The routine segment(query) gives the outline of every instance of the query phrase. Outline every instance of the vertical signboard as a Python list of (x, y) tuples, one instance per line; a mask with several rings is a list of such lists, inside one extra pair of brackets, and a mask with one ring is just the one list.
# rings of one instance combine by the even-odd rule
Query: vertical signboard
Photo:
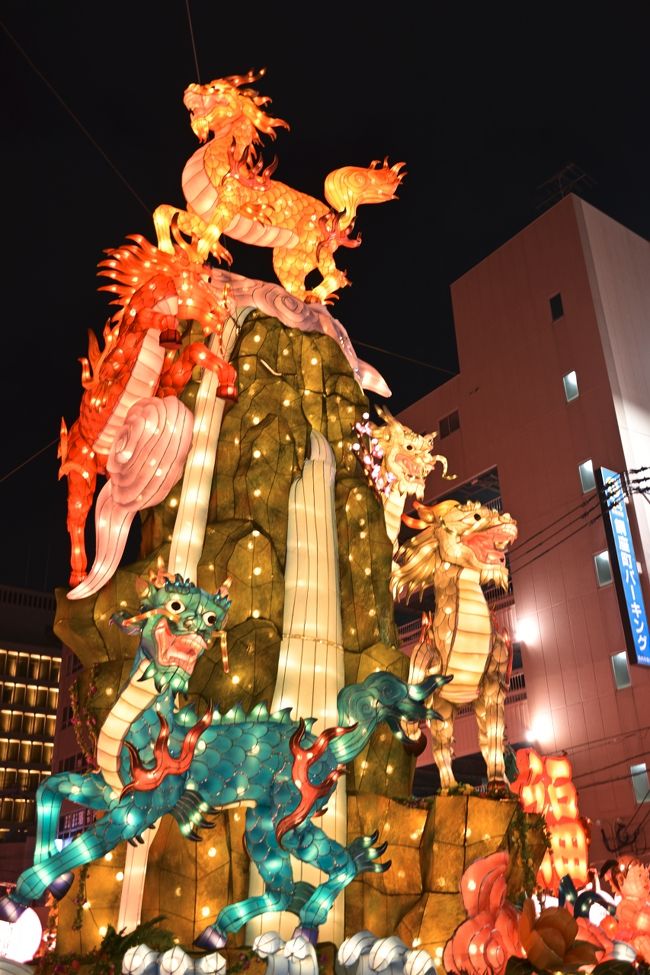
[(596, 473), (612, 571), (617, 591), (629, 659), (634, 664), (650, 666), (650, 641), (647, 616), (638, 575), (637, 565), (625, 502), (625, 497), (620, 474), (601, 466)]

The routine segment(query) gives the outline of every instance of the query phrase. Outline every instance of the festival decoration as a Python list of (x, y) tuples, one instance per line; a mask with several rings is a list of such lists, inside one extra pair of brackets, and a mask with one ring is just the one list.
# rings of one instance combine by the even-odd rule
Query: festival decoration
[(378, 939), (372, 932), (364, 930), (344, 940), (337, 953), (337, 970), (342, 971), (342, 975), (377, 975), (382, 972), (388, 975), (435, 975), (436, 969), (431, 955), (423, 949), (411, 948), (400, 938), (395, 935)]
[(40, 920), (36, 912), (31, 909), (26, 909), (13, 925), (5, 920), (0, 920), (0, 972), (4, 971), (4, 959), (9, 959), (15, 962), (26, 962), (31, 961), (38, 949), (43, 932)]
[[(411, 655), (409, 681), (419, 681), (428, 673), (435, 671), (454, 679), (440, 688), (429, 704), (441, 713), (443, 720), (430, 726), (434, 759), (440, 773), (441, 789), (449, 789), (457, 784), (451, 768), (454, 715), (461, 704), (473, 703), (478, 725), (480, 748), (487, 767), (488, 781), (493, 787), (506, 782), (504, 754), (505, 729), (504, 710), (512, 660), (510, 638), (497, 628), (481, 588), (484, 584), (495, 583), (507, 589), (508, 571), (505, 561), (505, 550), (517, 538), (517, 525), (510, 515), (490, 509), (477, 502), (460, 503), (449, 499), (431, 507), (414, 502), (420, 518), (402, 517), (406, 524), (422, 530), (398, 549), (396, 559), (399, 565), (390, 578), (395, 598), (406, 596), (407, 603), (413, 593), (433, 587), (436, 598), (436, 612), (423, 614), (420, 637)], [(410, 730), (406, 724), (403, 729), (410, 735)]]
[(445, 946), (443, 958), (443, 964), (447, 973), (464, 972), (470, 975), (483, 975), (487, 971), (494, 975), (503, 975), (508, 958), (524, 956), (518, 933), (519, 915), (515, 908), (506, 898), (507, 892), (506, 875), (509, 865), (508, 851), (499, 851), (489, 856), (477, 859), (466, 869), (461, 881), (461, 894), (468, 917), (456, 930)]
[(133, 519), (138, 512), (162, 502), (181, 477), (192, 439), (193, 419), (191, 411), (176, 397), (139, 399), (131, 406), (120, 429), (116, 429), (105, 466), (108, 479), (98, 496), (95, 508), (96, 555), (90, 572), (83, 581), (68, 594), (68, 599), (81, 599), (99, 590), (113, 575), (124, 551)]
[(377, 406), (376, 413), (385, 422), (381, 425), (370, 422), (368, 414), (364, 415), (363, 422), (356, 422), (355, 427), (359, 440), (353, 447), (370, 481), (374, 486), (383, 502), (386, 530), (396, 552), (406, 499), (412, 495), (420, 501), (424, 496), (425, 480), (438, 462), (442, 466), (442, 479), (453, 480), (457, 476), (447, 474), (448, 465), (445, 456), (432, 454), (436, 432), (421, 436), (395, 419), (387, 408)]
[[(192, 129), (203, 145), (185, 165), (182, 182), (187, 207), (186, 211), (163, 203), (153, 214), (160, 249), (172, 252), (170, 229), (175, 218), (181, 231), (191, 237), (201, 261), (212, 255), (219, 261), (231, 262), (233, 257), (221, 241), (222, 234), (257, 246), (273, 247), (273, 268), (284, 288), (298, 299), (326, 303), (336, 297), (336, 291), (349, 283), (345, 274), (337, 268), (332, 255), (340, 246), (357, 247), (361, 239), (351, 237), (359, 205), (392, 201), (403, 178), (403, 162), (391, 166), (374, 161), (368, 168), (345, 167), (326, 176), (324, 190), (328, 205), (271, 179), (277, 163), (264, 167), (257, 150), (262, 134), (275, 139), (275, 128), (288, 126), (284, 120), (267, 115), (263, 109), (271, 101), (248, 86), (264, 76), (250, 71), (246, 74), (217, 79), (205, 85), (190, 84), (184, 94), (184, 104), (190, 113)], [(305, 277), (316, 268), (323, 280), (311, 290), (305, 289)]]
[(614, 881), (615, 888), (620, 899), (614, 916), (605, 917), (600, 925), (607, 936), (630, 947), (636, 954), (639, 960), (650, 966), (650, 867), (629, 856), (621, 869), (616, 871), (617, 875)]
[(569, 877), (579, 888), (586, 884), (588, 877), (588, 835), (583, 821), (578, 814), (577, 792), (572, 780), (572, 766), (567, 756), (542, 756), (533, 748), (517, 749), (516, 758), (518, 777), (511, 784), (512, 791), (518, 794), (525, 812), (543, 814), (549, 835), (551, 847), (547, 852), (538, 871), (537, 882), (543, 889), (558, 895), (562, 878)]
[[(301, 476), (293, 481), (289, 493), (282, 639), (274, 694), (271, 705), (273, 712), (286, 709), (297, 715), (312, 713), (315, 730), (323, 730), (337, 723), (337, 696), (345, 684), (334, 485), (336, 470), (335, 458), (326, 438), (316, 430), (310, 434), (310, 456), (304, 463)], [(322, 820), (322, 827), (340, 845), (345, 846), (347, 838), (346, 793), (344, 779), (332, 793)], [(283, 934), (292, 924), (290, 917), (264, 915), (248, 926), (247, 939), (249, 943), (266, 928), (278, 926)], [(326, 922), (330, 930), (321, 933), (324, 938), (341, 937), (344, 930), (344, 895), (335, 901)], [(256, 871), (251, 871), (250, 894), (256, 896), (262, 892), (262, 879)], [(294, 883), (310, 879), (307, 870), (300, 862), (294, 870)]]
[[(72, 884), (71, 870), (109, 852), (122, 840), (135, 841), (166, 812), (173, 813), (186, 837), (197, 839), (199, 830), (209, 825), (204, 815), (234, 802), (256, 804), (246, 812), (246, 847), (265, 882), (265, 894), (226, 906), (198, 939), (199, 946), (212, 949), (225, 945), (227, 935), (264, 910), (290, 909), (301, 919), (296, 933), (315, 943), (318, 926), (324, 921), (336, 897), (360, 871), (385, 871), (390, 864), (376, 862), (387, 847), (375, 846), (377, 835), (358, 837), (345, 848), (331, 839), (311, 821), (323, 810), (348, 762), (363, 749), (380, 721), (401, 739), (400, 720), (421, 721), (435, 716), (422, 702), (443, 679), (432, 675), (419, 686), (408, 685), (389, 673), (372, 673), (362, 684), (345, 686), (338, 696), (338, 725), (313, 736), (311, 719), (290, 720), (289, 709), (271, 714), (260, 704), (247, 717), (239, 706), (222, 715), (211, 707), (200, 717), (191, 706), (175, 709), (176, 694), (185, 691), (196, 661), (222, 623), (231, 602), (225, 594), (213, 596), (177, 576), (172, 582), (160, 567), (158, 576), (141, 586), (142, 611), (129, 619), (117, 613), (116, 625), (141, 636), (129, 684), (114, 706), (98, 737), (97, 772), (60, 774), (47, 779), (38, 790), (38, 831), (34, 866), (21, 874), (14, 892), (0, 901), (3, 920), (16, 921), (24, 907), (47, 890), (60, 898)], [(57, 852), (54, 840), (61, 802), (66, 797), (106, 813), (65, 849)], [(315, 863), (330, 878), (316, 887), (292, 882), (290, 855)]]
[(227, 310), (227, 300), (216, 298), (201, 267), (189, 259), (184, 249), (172, 245), (170, 253), (162, 253), (139, 235), (129, 238), (135, 242), (107, 252), (108, 258), (99, 263), (99, 273), (112, 279), (114, 283), (101, 289), (112, 292), (119, 309), (107, 323), (103, 331), (104, 347), (101, 351), (95, 333), (89, 332), (88, 358), (81, 358), (83, 394), (78, 418), (69, 430), (62, 418), (59, 451), (61, 462), (59, 476), (68, 479), (68, 530), (71, 542), (71, 566), (70, 585), (75, 587), (85, 578), (87, 562), (84, 534), (86, 519), (94, 498), (97, 475), (106, 474), (108, 457), (131, 407), (142, 397), (178, 395), (187, 383), (195, 366), (214, 371), (219, 376), (219, 395), (229, 399), (237, 398), (236, 372), (223, 358), (207, 348), (201, 340), (182, 345), (183, 337), (178, 327), (180, 320), (200, 321), (205, 335), (219, 335)]
[(234, 304), (241, 309), (256, 308), (265, 315), (275, 318), (285, 326), (307, 333), (320, 333), (333, 339), (346, 359), (360, 388), (384, 397), (391, 397), (391, 391), (382, 375), (372, 366), (358, 357), (347, 332), (341, 322), (334, 318), (324, 305), (312, 302), (307, 304), (292, 295), (277, 284), (249, 278), (218, 268), (210, 268), (211, 285), (219, 292), (225, 290)]
[(579, 926), (576, 920), (565, 907), (544, 908), (537, 916), (533, 899), (527, 898), (524, 903), (519, 923), (519, 934), (521, 945), (530, 965), (537, 970), (556, 972), (565, 968), (595, 965), (598, 958), (598, 949), (592, 942), (579, 939)]

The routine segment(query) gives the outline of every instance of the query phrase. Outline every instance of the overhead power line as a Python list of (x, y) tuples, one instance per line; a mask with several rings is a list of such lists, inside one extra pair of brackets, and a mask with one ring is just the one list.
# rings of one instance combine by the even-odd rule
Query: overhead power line
[(0, 21), (0, 25), (16, 48), (33, 70), (48, 88), (63, 108), (67, 112), (90, 142), (117, 176), (147, 213), (151, 217), (152, 211), (142, 199), (103, 149), (58, 92), (54, 86), (36, 65), (18, 41), (8, 29), (4, 23)]

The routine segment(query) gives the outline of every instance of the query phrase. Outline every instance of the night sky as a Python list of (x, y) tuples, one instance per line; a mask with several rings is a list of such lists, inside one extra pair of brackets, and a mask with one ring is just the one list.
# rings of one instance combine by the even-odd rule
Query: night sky
[[(546, 191), (538, 189), (572, 162), (586, 175), (575, 192), (637, 233), (650, 237), (650, 140), (648, 122), (650, 8), (646, 5), (474, 4), (395, 5), (361, 4), (246, 5), (193, 0), (181, 0), (124, 4), (6, 0), (2, 5), (4, 307), (1, 402), (5, 433), (0, 470), (0, 583), (49, 590), (68, 581), (68, 541), (65, 525), (66, 482), (57, 482), (56, 443), (62, 414), (70, 426), (77, 416), (81, 390), (78, 357), (86, 353), (88, 327), (100, 333), (111, 309), (95, 272), (104, 248), (119, 246), (127, 234), (141, 233), (155, 243), (151, 212), (161, 202), (182, 206), (181, 171), (198, 145), (181, 99), (186, 85), (265, 66), (268, 74), (255, 87), (273, 100), (269, 111), (291, 124), (264, 152), (267, 161), (278, 155), (277, 179), (321, 199), (324, 175), (342, 165), (368, 165), (374, 158), (406, 163), (407, 174), (397, 202), (360, 208), (356, 227), (364, 239), (359, 250), (338, 249), (336, 260), (353, 282), (331, 310), (350, 333), (359, 356), (379, 368), (394, 392), (387, 406), (396, 413), (458, 370), (449, 289), (452, 282), (540, 214)], [(274, 281), (270, 252), (227, 242), (234, 256), (233, 272)]]

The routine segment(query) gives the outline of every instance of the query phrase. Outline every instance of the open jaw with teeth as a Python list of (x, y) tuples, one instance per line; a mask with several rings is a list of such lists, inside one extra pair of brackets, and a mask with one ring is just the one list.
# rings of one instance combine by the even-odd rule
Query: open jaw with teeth
[(472, 550), (479, 561), (486, 565), (505, 565), (505, 552), (509, 545), (514, 542), (517, 536), (517, 527), (511, 523), (504, 523), (467, 536), (463, 540)]
[(165, 667), (174, 666), (179, 667), (189, 675), (191, 675), (199, 656), (207, 647), (205, 640), (197, 633), (184, 632), (180, 633), (173, 633), (167, 620), (164, 616), (155, 626), (154, 633), (158, 657), (158, 664)]

